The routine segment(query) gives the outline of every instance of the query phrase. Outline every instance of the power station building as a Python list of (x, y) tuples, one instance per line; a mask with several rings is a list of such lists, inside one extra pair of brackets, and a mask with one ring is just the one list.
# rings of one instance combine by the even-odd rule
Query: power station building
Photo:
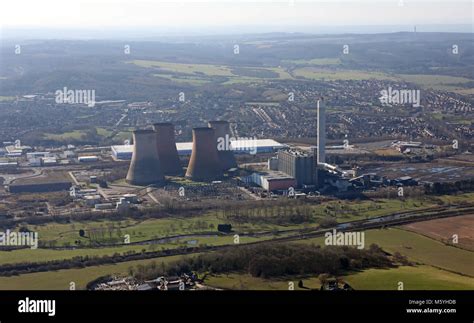
[(298, 150), (294, 150), (280, 150), (278, 153), (278, 170), (286, 174), (287, 174), (295, 179), (298, 187), (305, 185), (312, 185), (317, 183), (317, 168), (315, 167), (314, 156), (307, 152)]
[(225, 121), (210, 121), (207, 127), (193, 128), (193, 143), (176, 143), (174, 127), (171, 123), (154, 123), (154, 130), (134, 130), (133, 135), (133, 145), (112, 146), (112, 154), (115, 160), (124, 160), (131, 159), (130, 165), (126, 179), (131, 185), (149, 185), (164, 183), (164, 175), (178, 175), (182, 174), (179, 156), (184, 154), (191, 155), (185, 176), (196, 181), (212, 181), (221, 179), (225, 171), (237, 167), (234, 153), (251, 153), (249, 154), (272, 152), (287, 147), (271, 139), (245, 139), (237, 140), (231, 137), (229, 123)]
[(127, 182), (133, 185), (146, 185), (164, 183), (164, 176), (161, 167), (158, 155), (156, 135), (155, 131), (151, 130), (135, 130), (133, 133), (133, 155), (126, 179)]

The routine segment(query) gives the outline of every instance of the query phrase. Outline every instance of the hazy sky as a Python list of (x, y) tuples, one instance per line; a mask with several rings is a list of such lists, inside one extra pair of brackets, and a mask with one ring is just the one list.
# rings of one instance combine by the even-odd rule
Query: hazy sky
[(473, 14), (472, 0), (413, 1), (409, 0), (335, 0), (331, 1), (305, 0), (259, 0), (255, 1), (245, 0), (206, 0), (178, 0), (174, 1), (164, 0), (1, 0), (0, 5), (0, 23), (5, 27), (29, 27), (33, 26), (50, 27), (135, 27), (145, 26), (170, 27), (263, 25), (268, 26), (301, 25), (323, 25), (327, 26), (346, 25), (402, 25), (445, 24), (472, 24)]

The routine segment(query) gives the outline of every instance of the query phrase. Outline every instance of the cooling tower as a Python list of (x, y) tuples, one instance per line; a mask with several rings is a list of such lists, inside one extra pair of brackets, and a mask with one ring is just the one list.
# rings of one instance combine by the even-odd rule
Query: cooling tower
[(134, 143), (133, 154), (129, 170), (126, 179), (128, 183), (135, 185), (145, 185), (156, 184), (164, 182), (164, 177), (161, 169), (157, 151), (156, 134), (153, 130), (135, 130), (133, 133), (133, 141)]
[(174, 125), (170, 123), (154, 123), (154, 128), (156, 135), (156, 140), (157, 146), (156, 146), (161, 168), (164, 175), (180, 175), (182, 171), (179, 158), (178, 153), (176, 146), (175, 138)]
[(208, 126), (214, 130), (215, 134), (215, 143), (218, 150), (218, 155), (222, 169), (223, 170), (227, 170), (231, 168), (236, 168), (237, 164), (232, 149), (231, 151), (230, 140), (231, 136), (230, 135), (229, 123), (226, 121), (209, 121)]
[(325, 156), (326, 134), (326, 121), (325, 108), (324, 99), (322, 98), (317, 101), (317, 163), (320, 164), (325, 163)]
[(193, 128), (193, 145), (192, 152), (186, 174), (187, 177), (197, 181), (209, 181), (217, 179), (223, 175), (222, 168), (220, 163), (215, 140), (215, 131), (211, 128), (206, 128)]

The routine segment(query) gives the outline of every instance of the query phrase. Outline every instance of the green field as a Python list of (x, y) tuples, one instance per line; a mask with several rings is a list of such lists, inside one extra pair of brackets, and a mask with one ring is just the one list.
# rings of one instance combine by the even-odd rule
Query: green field
[(96, 128), (98, 135), (103, 136), (101, 137), (106, 137), (110, 136), (113, 132), (112, 131), (105, 128), (97, 127)]
[(133, 245), (131, 246), (127, 246), (107, 248), (84, 248), (72, 250), (42, 249), (43, 248), (33, 249), (24, 249), (12, 251), (0, 251), (0, 265), (9, 263), (34, 262), (40, 262), (55, 260), (70, 259), (77, 256), (95, 256), (112, 255), (115, 253), (123, 253), (129, 251), (134, 251), (139, 252), (143, 249), (149, 250), (148, 246)]
[[(187, 234), (204, 233), (208, 232), (213, 233), (217, 233), (217, 225), (224, 221), (219, 215), (211, 213), (210, 214), (196, 217), (149, 219), (143, 221), (133, 220), (120, 221), (119, 223), (109, 220), (81, 222), (75, 222), (67, 224), (62, 224), (52, 223), (45, 225), (28, 226), (29, 229), (37, 232), (42, 241), (55, 241), (55, 246), (70, 245), (74, 245), (76, 240), (80, 241), (84, 245), (88, 245), (89, 241), (89, 232), (95, 230), (97, 234), (94, 239), (100, 241), (107, 241), (108, 237), (116, 238), (121, 237), (121, 240), (127, 233), (130, 237), (130, 242), (136, 242), (153, 239), (158, 239), (170, 236)], [(253, 232), (278, 230), (296, 228), (304, 228), (304, 225), (288, 226), (284, 226), (268, 224), (241, 224), (236, 223), (234, 226), (236, 232)], [(86, 237), (79, 237), (79, 229), (84, 229), (86, 232)]]
[[(11, 101), (15, 100), (15, 97), (11, 96), (0, 96), (0, 102), (5, 101)], [(2, 79), (1, 76), (0, 79)], [(6, 79), (5, 77), (4, 79)]]
[(224, 77), (227, 79), (223, 84), (230, 84), (248, 82), (260, 82), (266, 79), (293, 79), (290, 74), (280, 67), (257, 68), (260, 70), (277, 73), (278, 77), (273, 78), (257, 77), (237, 75), (232, 72), (232, 67), (223, 65), (207, 64), (196, 64), (176, 63), (160, 61), (142, 60), (135, 60), (127, 62), (141, 67), (158, 69), (165, 73), (155, 74), (153, 76), (166, 78), (176, 82), (193, 84), (194, 85), (199, 85), (214, 81), (211, 77)]
[(60, 134), (45, 133), (43, 136), (46, 139), (58, 141), (81, 140), (85, 135), (85, 133), (77, 130)]
[(461, 203), (467, 201), (474, 201), (474, 193), (462, 193), (464, 194), (451, 195), (447, 195), (439, 196), (438, 198), (444, 202), (447, 203)]
[(134, 60), (129, 62), (128, 62), (144, 68), (158, 68), (162, 70), (167, 71), (174, 73), (193, 74), (203, 74), (209, 76), (231, 76), (235, 75), (231, 72), (231, 68), (226, 66), (221, 65), (205, 64), (192, 64), (176, 63), (160, 61), (142, 60)]
[(96, 266), (79, 269), (70, 269), (46, 272), (26, 274), (18, 276), (6, 277), (0, 277), (0, 290), (68, 290), (70, 282), (76, 283), (76, 289), (84, 289), (89, 282), (99, 277), (111, 274), (127, 274), (129, 268), (139, 265), (145, 265), (155, 261), (158, 265), (162, 262), (166, 263), (177, 260), (180, 256), (161, 257), (160, 258), (136, 261), (132, 261), (109, 265)]
[[(72, 246), (77, 239), (86, 244), (90, 241), (86, 238), (79, 237), (79, 230), (84, 229), (87, 235), (90, 230), (102, 231), (97, 239), (106, 241), (110, 236), (115, 238), (122, 237), (126, 234), (130, 235), (130, 241), (135, 242), (160, 238), (168, 236), (208, 232), (216, 232), (218, 223), (228, 222), (232, 224), (236, 232), (257, 232), (278, 230), (299, 229), (317, 226), (316, 219), (328, 216), (334, 216), (339, 223), (389, 214), (395, 212), (413, 210), (420, 208), (426, 208), (434, 205), (434, 201), (426, 200), (407, 199), (403, 201), (392, 199), (381, 199), (376, 201), (332, 201), (310, 207), (314, 218), (312, 222), (290, 225), (279, 225), (263, 221), (252, 223), (236, 223), (226, 218), (219, 212), (212, 211), (202, 215), (190, 217), (172, 217), (141, 220), (131, 219), (119, 221), (104, 219), (96, 221), (78, 222), (73, 222), (66, 224), (50, 223), (43, 225), (28, 225), (29, 230), (37, 231), (42, 241), (55, 241), (56, 246), (68, 244)], [(277, 216), (277, 209), (270, 210)], [(185, 178), (180, 180), (187, 181)], [(180, 184), (188, 184), (184, 182)]]
[[(408, 259), (417, 263), (428, 265), (456, 273), (474, 277), (474, 252), (446, 245), (436, 240), (408, 231), (397, 228), (391, 228), (389, 229), (371, 230), (365, 231), (365, 248), (373, 243), (378, 245), (390, 253), (398, 252), (408, 257)], [(322, 245), (324, 244), (324, 237), (320, 237), (300, 241), (303, 243), (312, 243)]]
[(328, 69), (316, 67), (300, 67), (293, 70), (292, 74), (296, 77), (302, 77), (307, 79), (332, 81), (333, 80), (367, 80), (371, 79), (382, 80), (396, 80), (396, 78), (385, 73), (379, 72), (374, 72), (354, 70), (346, 70)]
[(338, 58), (314, 58), (316, 59), (304, 60), (306, 59), (290, 60), (284, 60), (281, 62), (286, 63), (300, 65), (337, 65), (341, 64), (341, 60)]
[[(23, 249), (11, 251), (0, 251), (0, 265), (27, 262), (41, 262), (70, 259), (80, 256), (99, 256), (111, 256), (117, 253), (122, 254), (132, 251), (138, 253), (143, 251), (148, 252), (159, 251), (165, 249), (169, 250), (182, 247), (212, 245), (234, 245), (234, 236), (232, 235), (214, 237), (210, 236), (199, 236), (182, 238), (164, 243), (155, 244), (133, 245), (123, 245), (114, 247), (92, 248), (80, 248), (64, 250), (58, 249), (47, 249), (43, 248), (33, 249)], [(243, 244), (271, 239), (276, 236), (271, 235), (257, 238), (256, 237), (240, 236), (239, 243)]]
[(170, 74), (154, 74), (154, 76), (159, 77), (165, 78), (179, 83), (185, 83), (195, 85), (199, 85), (206, 84), (211, 82), (210, 79), (203, 78), (192, 76), (178, 76)]
[[(81, 222), (74, 222), (67, 224), (63, 224), (51, 223), (46, 225), (28, 226), (31, 230), (36, 230), (43, 241), (56, 241), (57, 246), (68, 244), (73, 245), (76, 240), (86, 244), (89, 240), (88, 236), (90, 231), (96, 230), (99, 237), (95, 238), (101, 240), (105, 240), (110, 237), (110, 230), (112, 237), (123, 237), (127, 234), (130, 235), (130, 242), (134, 242), (165, 237), (175, 235), (214, 231), (215, 233), (219, 221), (216, 217), (210, 216), (200, 216), (202, 217), (184, 218), (169, 218), (141, 220), (126, 220), (117, 222), (112, 220), (108, 220)], [(86, 237), (79, 237), (79, 229), (84, 229), (86, 232)], [(104, 238), (100, 232), (98, 233), (101, 229), (104, 233)]]
[(336, 217), (336, 220), (341, 223), (386, 215), (392, 213), (403, 211), (408, 211), (430, 207), (435, 205), (434, 201), (429, 200), (411, 199), (400, 200), (396, 199), (376, 199), (378, 200), (352, 201), (333, 201), (325, 203), (319, 206), (314, 207), (314, 214), (322, 217), (328, 215)]
[[(313, 58), (315, 59), (283, 60), (282, 64), (293, 64), (298, 66), (289, 74), (283, 67), (258, 67), (257, 69), (263, 71), (270, 71), (276, 73), (279, 77), (255, 77), (235, 74), (232, 66), (212, 64), (178, 63), (149, 60), (136, 60), (125, 62), (141, 67), (158, 69), (161, 73), (153, 75), (181, 83), (187, 83), (193, 85), (202, 85), (215, 81), (211, 77), (223, 77), (227, 79), (223, 84), (229, 84), (255, 82), (261, 82), (269, 79), (290, 80), (301, 78), (313, 80), (324, 80), (328, 81), (343, 80), (367, 80), (371, 79), (380, 80), (403, 81), (410, 82), (425, 88), (431, 88), (437, 90), (442, 90), (451, 91), (463, 94), (474, 94), (474, 88), (461, 87), (463, 83), (473, 81), (467, 78), (442, 75), (406, 74), (392, 75), (387, 73), (375, 71), (354, 70), (335, 68), (342, 63), (339, 58)], [(255, 69), (251, 67), (244, 67), (247, 69)]]
[(233, 273), (228, 274), (218, 274), (208, 275), (205, 280), (205, 284), (214, 287), (222, 289), (241, 290), (289, 290), (291, 281), (293, 284), (294, 290), (306, 290), (298, 287), (298, 281), (302, 279), (304, 283), (304, 286), (312, 289), (320, 289), (320, 282), (317, 277), (305, 278), (299, 278), (291, 277), (276, 279), (265, 279), (257, 277), (253, 277), (249, 274)]
[(474, 277), (474, 252), (446, 245), (433, 239), (411, 232), (400, 229), (393, 228), (382, 230), (372, 230), (366, 231), (366, 245), (373, 243), (380, 245), (383, 249), (392, 252), (399, 252), (414, 261), (451, 271)]
[[(217, 223), (230, 222), (219, 212), (212, 211), (202, 215), (190, 217), (174, 217), (140, 220), (131, 219), (118, 221), (104, 219), (96, 221), (76, 222), (65, 224), (51, 223), (44, 225), (28, 225), (29, 229), (38, 232), (41, 241), (56, 241), (56, 246), (65, 245), (74, 245), (74, 241), (81, 240), (83, 244), (87, 244), (90, 230), (103, 231), (98, 236), (106, 241), (110, 235), (117, 237), (129, 234), (132, 242), (161, 238), (168, 236), (206, 232), (217, 232)], [(459, 273), (474, 277), (474, 258), (472, 252), (449, 246), (435, 240), (401, 229), (392, 228), (381, 230), (370, 230), (366, 232), (366, 246), (375, 243), (379, 245), (385, 250), (392, 253), (397, 251), (406, 256), (414, 263), (440, 268), (444, 274), (448, 275), (447, 281), (457, 281), (453, 277)], [(101, 248), (79, 248), (74, 250), (28, 249), (0, 252), (0, 264), (68, 259), (77, 256), (101, 256), (127, 252), (156, 251), (193, 245), (197, 246), (233, 244), (233, 235), (225, 236), (193, 236), (154, 245), (138, 245)], [(332, 201), (310, 207), (315, 218), (336, 215), (337, 222), (344, 222), (392, 213), (402, 210), (408, 210), (433, 206), (436, 201), (428, 199), (424, 200), (407, 199), (406, 201), (382, 199), (375, 201)], [(268, 283), (269, 289), (287, 288), (287, 281), (267, 282), (254, 281), (252, 277), (236, 278), (230, 275), (227, 280), (220, 276), (214, 277), (215, 286), (225, 288), (241, 287), (257, 289)], [(292, 229), (301, 229), (307, 227), (317, 227), (316, 223), (305, 223), (297, 225), (277, 225), (263, 221), (257, 223), (233, 224), (235, 232), (252, 232)], [(473, 197), (474, 193), (439, 198), (446, 203), (457, 203)], [(393, 269), (373, 272), (377, 277), (385, 273), (407, 276), (414, 266), (397, 272)], [(241, 237), (241, 244), (275, 238), (274, 233), (260, 238)], [(434, 279), (427, 276), (427, 282), (421, 281), (415, 288), (431, 285), (446, 288), (443, 284), (434, 285)], [(302, 243), (310, 243), (323, 244), (324, 237), (298, 241)], [(79, 237), (78, 229), (86, 229), (86, 238)], [(356, 281), (358, 288), (365, 289), (364, 285)], [(366, 277), (361, 273), (354, 273), (355, 277)], [(45, 275), (49, 273), (38, 273), (26, 275)], [(57, 286), (55, 281), (51, 283), (53, 287)], [(83, 270), (93, 270), (93, 268), (86, 268)], [(435, 272), (429, 272), (434, 277)], [(368, 283), (367, 288), (373, 288)]]
[[(398, 282), (402, 282), (404, 290), (470, 290), (474, 289), (474, 279), (428, 266), (423, 265), (421, 266), (403, 266), (395, 268), (383, 269), (369, 269), (359, 272), (343, 276), (344, 281), (348, 282), (351, 287), (357, 290), (398, 290)], [(319, 289), (321, 285), (318, 277), (286, 277), (278, 279), (265, 279), (241, 273), (232, 273), (230, 274), (208, 275), (205, 280), (205, 284), (216, 288), (236, 290), (288, 290), (290, 281), (294, 283), (294, 290), (305, 290), (298, 287), (298, 282), (301, 278), (303, 282), (303, 286), (312, 289)]]
[(414, 75), (406, 74), (401, 74), (397, 76), (407, 82), (415, 83), (423, 88), (427, 89), (429, 88), (437, 90), (451, 91), (456, 92), (466, 92), (463, 94), (470, 94), (474, 93), (474, 89), (470, 88), (466, 88), (461, 86), (463, 83), (472, 82), (473, 80), (461, 77), (456, 77), (444, 75), (428, 75), (412, 74)]
[(343, 277), (355, 290), (398, 290), (398, 282), (402, 282), (404, 290), (474, 290), (474, 280), (473, 278), (460, 275), (442, 270), (429, 266), (402, 266), (397, 268), (383, 269), (370, 269)]

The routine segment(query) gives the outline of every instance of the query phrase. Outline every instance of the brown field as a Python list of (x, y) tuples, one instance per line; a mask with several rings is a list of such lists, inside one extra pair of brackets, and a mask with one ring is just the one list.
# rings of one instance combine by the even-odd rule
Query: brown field
[(467, 215), (445, 218), (425, 221), (404, 225), (402, 228), (424, 235), (443, 242), (452, 242), (452, 238), (454, 234), (458, 234), (458, 246), (462, 248), (474, 251), (474, 214)]

